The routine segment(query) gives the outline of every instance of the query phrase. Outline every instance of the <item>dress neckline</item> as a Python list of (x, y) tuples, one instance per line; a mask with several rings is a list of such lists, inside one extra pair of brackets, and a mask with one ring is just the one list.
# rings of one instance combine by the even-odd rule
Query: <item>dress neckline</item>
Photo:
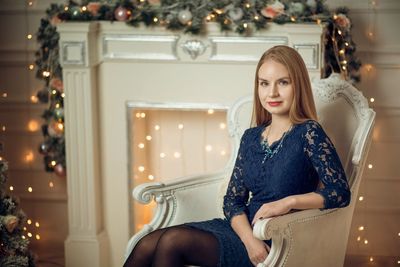
[(283, 133), (281, 137), (270, 144), (267, 143), (265, 137), (264, 139), (263, 133), (267, 127), (271, 124), (271, 121), (268, 122), (262, 125), (260, 134), (259, 135), (259, 143), (262, 145), (266, 143), (271, 148), (273, 147), (280, 142), (284, 138), (287, 136), (296, 128), (297, 124), (293, 124), (288, 130)]

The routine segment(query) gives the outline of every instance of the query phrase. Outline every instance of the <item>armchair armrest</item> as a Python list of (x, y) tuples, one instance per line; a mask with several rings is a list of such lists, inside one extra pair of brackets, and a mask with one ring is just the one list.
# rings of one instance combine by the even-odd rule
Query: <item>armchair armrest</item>
[(191, 221), (197, 221), (220, 217), (222, 213), (218, 198), (221, 186), (228, 173), (229, 168), (226, 168), (219, 172), (201, 175), (189, 176), (183, 177), (162, 183), (163, 182), (154, 182), (141, 184), (134, 188), (133, 193), (133, 198), (143, 204), (147, 204), (154, 200), (157, 204), (152, 221), (144, 227), (129, 240), (126, 252), (127, 257), (134, 247), (141, 238), (154, 230)]
[[(254, 236), (262, 240), (272, 239), (272, 246), (269, 254), (262, 266), (343, 266), (344, 257), (347, 245), (348, 230), (343, 229), (350, 229), (351, 219), (353, 205), (340, 209), (319, 210), (319, 209), (306, 210), (257, 221), (253, 229)], [(325, 241), (330, 239), (330, 243)]]

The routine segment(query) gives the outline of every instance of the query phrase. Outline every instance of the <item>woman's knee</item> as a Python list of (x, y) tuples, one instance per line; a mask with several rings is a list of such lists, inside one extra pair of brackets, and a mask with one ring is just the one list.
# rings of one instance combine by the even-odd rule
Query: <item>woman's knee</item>
[(182, 252), (182, 250), (188, 246), (190, 246), (191, 239), (189, 231), (183, 227), (173, 227), (169, 229), (161, 236), (156, 248), (158, 252), (158, 250), (162, 250), (163, 252), (172, 253), (178, 253)]

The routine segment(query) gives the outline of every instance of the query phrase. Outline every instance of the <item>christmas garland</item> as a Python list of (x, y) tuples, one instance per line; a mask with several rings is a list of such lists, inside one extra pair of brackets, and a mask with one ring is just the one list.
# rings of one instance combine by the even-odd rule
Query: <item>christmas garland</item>
[(323, 77), (327, 77), (333, 72), (341, 73), (343, 77), (353, 83), (359, 82), (361, 62), (355, 55), (356, 47), (350, 32), (352, 25), (346, 8), (340, 8), (331, 13), (322, 0), (278, 0), (274, 1), (262, 0), (219, 0), (215, 1), (197, 0), (110, 0), (108, 1), (85, 1), (81, 4), (71, 1), (64, 5), (51, 4), (50, 8), (46, 10), (46, 17), (42, 19), (37, 35), (40, 47), (36, 54), (37, 77), (44, 80), (46, 86), (36, 94), (41, 103), (50, 103), (43, 115), (45, 123), (42, 127), (44, 139), (39, 148), (39, 152), (44, 155), (44, 162), (46, 171), (53, 172), (60, 176), (65, 176), (65, 150), (64, 127), (62, 71), (59, 62), (59, 49), (58, 45), (59, 35), (56, 30), (57, 24), (63, 21), (123, 21), (132, 26), (136, 27), (143, 24), (149, 27), (164, 27), (172, 31), (182, 31), (189, 34), (198, 35), (206, 34), (207, 22), (216, 22), (220, 27), (221, 31), (233, 31), (245, 36), (251, 36), (253, 31), (266, 30), (267, 24), (274, 23), (280, 24), (291, 23), (321, 23), (325, 24), (324, 35), (324, 58)]

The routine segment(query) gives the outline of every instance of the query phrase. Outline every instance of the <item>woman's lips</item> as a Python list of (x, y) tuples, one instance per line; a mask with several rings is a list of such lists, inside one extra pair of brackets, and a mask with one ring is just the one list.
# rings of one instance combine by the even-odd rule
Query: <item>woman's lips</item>
[(268, 102), (269, 105), (273, 107), (279, 106), (282, 102), (280, 101), (274, 101), (272, 102)]

